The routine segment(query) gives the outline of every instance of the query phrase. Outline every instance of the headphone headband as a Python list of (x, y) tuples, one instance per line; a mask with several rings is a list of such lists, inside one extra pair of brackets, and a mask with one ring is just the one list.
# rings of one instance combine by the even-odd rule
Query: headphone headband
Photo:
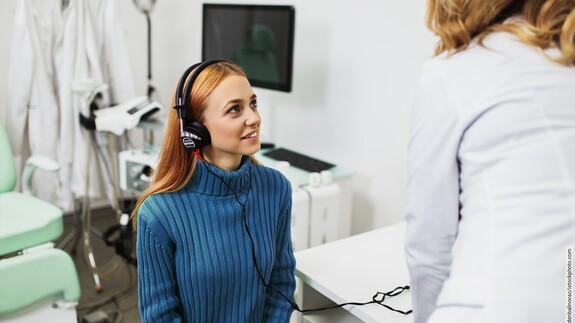
[[(217, 59), (215, 60), (210, 60), (203, 62), (197, 63), (189, 67), (182, 75), (178, 83), (176, 90), (176, 107), (185, 106), (185, 99), (188, 98), (194, 82), (201, 72), (207, 67), (213, 64), (226, 61), (224, 60)], [(187, 82), (188, 76), (191, 72), (192, 74)], [(185, 91), (183, 90), (185, 85)]]

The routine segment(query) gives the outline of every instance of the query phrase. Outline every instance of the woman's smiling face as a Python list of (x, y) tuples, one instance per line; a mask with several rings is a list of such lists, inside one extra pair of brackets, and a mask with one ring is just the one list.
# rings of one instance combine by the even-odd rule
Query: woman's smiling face
[(260, 148), (259, 128), (261, 121), (257, 107), (257, 98), (251, 86), (245, 77), (238, 75), (230, 75), (223, 80), (212, 92), (207, 99), (207, 106), (204, 112), (204, 124), (211, 134), (211, 144), (202, 149), (205, 160), (225, 170), (235, 170), (239, 165), (243, 155), (254, 155)]

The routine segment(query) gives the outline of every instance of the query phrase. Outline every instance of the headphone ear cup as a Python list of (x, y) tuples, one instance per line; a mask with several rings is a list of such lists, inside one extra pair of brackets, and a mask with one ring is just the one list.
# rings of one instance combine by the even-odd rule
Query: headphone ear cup
[[(184, 128), (184, 132), (185, 131), (194, 135), (192, 138), (187, 138), (192, 140), (194, 144), (191, 146), (195, 149), (199, 149), (210, 144), (211, 142), (211, 137), (209, 132), (207, 128), (202, 124), (196, 121), (192, 121), (189, 125)], [(185, 146), (188, 147), (188, 145)]]

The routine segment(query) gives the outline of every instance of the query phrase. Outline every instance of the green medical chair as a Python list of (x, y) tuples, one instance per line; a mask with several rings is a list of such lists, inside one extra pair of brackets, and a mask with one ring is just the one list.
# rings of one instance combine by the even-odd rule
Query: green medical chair
[(63, 250), (54, 248), (52, 242), (60, 237), (63, 231), (63, 213), (59, 208), (29, 194), (31, 177), (36, 168), (42, 168), (49, 171), (56, 171), (59, 167), (55, 161), (41, 156), (33, 156), (26, 162), (22, 181), (23, 193), (13, 191), (16, 184), (16, 169), (10, 144), (2, 122), (0, 122), (0, 322), (77, 322), (76, 306), (80, 298), (80, 284), (75, 266), (70, 256)]

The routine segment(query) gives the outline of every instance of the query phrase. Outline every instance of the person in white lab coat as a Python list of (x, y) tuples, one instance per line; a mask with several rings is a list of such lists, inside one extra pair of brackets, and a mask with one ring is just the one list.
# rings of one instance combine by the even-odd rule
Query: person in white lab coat
[(568, 296), (568, 266), (575, 242), (575, 0), (486, 1), (482, 0), (428, 0), (428, 26), (439, 38), (435, 57), (424, 65), (413, 110), (408, 159), (406, 257), (411, 279), (414, 323), (483, 322), (520, 323), (567, 322), (573, 298)]

